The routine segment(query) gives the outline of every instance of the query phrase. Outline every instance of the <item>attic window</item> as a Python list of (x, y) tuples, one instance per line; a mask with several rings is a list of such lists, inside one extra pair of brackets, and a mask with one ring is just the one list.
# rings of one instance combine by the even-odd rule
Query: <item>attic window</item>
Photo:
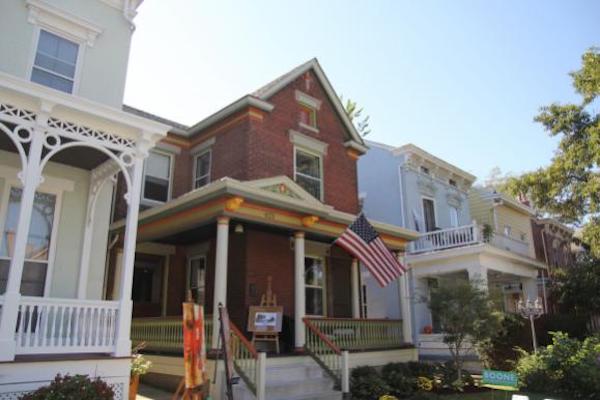
[(315, 109), (305, 104), (300, 103), (300, 124), (308, 127), (317, 128), (317, 118)]
[(420, 172), (427, 175), (430, 175), (430, 171), (429, 168), (425, 167), (426, 166), (421, 166), (420, 168)]
[(448, 182), (450, 186), (457, 187), (457, 182), (455, 180), (451, 179), (450, 178)]

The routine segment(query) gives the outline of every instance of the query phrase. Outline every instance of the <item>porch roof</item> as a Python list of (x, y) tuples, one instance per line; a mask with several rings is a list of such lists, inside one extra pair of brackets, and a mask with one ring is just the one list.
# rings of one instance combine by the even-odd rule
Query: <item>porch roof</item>
[[(310, 233), (334, 238), (339, 236), (356, 217), (352, 214), (339, 211), (318, 201), (287, 176), (276, 177), (249, 181), (240, 181), (230, 178), (224, 178), (187, 193), (178, 198), (164, 204), (142, 212), (139, 216), (138, 241), (154, 240), (212, 222), (217, 216), (222, 215), (241, 220), (293, 230), (300, 230)], [(403, 250), (407, 242), (418, 238), (418, 233), (404, 228), (376, 221), (370, 221), (388, 246), (397, 250)], [(112, 231), (122, 229), (125, 221), (118, 221), (111, 226)]]

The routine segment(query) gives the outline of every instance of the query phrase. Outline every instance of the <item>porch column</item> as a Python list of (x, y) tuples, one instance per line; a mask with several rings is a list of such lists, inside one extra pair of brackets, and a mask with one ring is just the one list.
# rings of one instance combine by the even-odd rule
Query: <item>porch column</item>
[(305, 313), (305, 245), (304, 232), (296, 232), (294, 236), (294, 274), (295, 292), (294, 312), (295, 346), (296, 350), (303, 349), (305, 342), (305, 330), (303, 320)]
[(411, 308), (410, 299), (409, 282), (409, 278), (407, 277), (408, 271), (400, 276), (398, 281), (400, 297), (400, 306), (402, 321), (403, 336), (404, 342), (409, 343), (413, 343), (412, 330)]
[(486, 266), (477, 265), (479, 266), (470, 267), (467, 269), (469, 281), (475, 282), (477, 286), (481, 289), (487, 291), (488, 289), (488, 270)]
[(212, 318), (213, 322), (212, 333), (212, 349), (218, 349), (219, 333), (219, 316), (218, 307), (219, 303), (226, 305), (227, 291), (228, 247), (229, 225), (229, 217), (222, 216), (217, 218), (217, 233), (216, 244), (215, 267), (214, 295), (213, 298), (213, 313)]
[(537, 280), (534, 278), (523, 278), (522, 281), (523, 290), (524, 294), (524, 299), (534, 301), (538, 299), (538, 291)]
[(0, 320), (0, 361), (10, 361), (14, 359), (16, 349), (15, 334), (19, 305), (21, 297), (20, 288), (23, 271), (29, 231), (35, 197), (35, 193), (41, 179), (40, 163), (44, 140), (43, 131), (35, 127), (32, 132), (27, 165), (23, 165), (23, 175), (22, 180), (24, 185), (22, 190), (17, 229), (15, 237), (14, 247), (8, 275), (8, 279)]
[(142, 155), (138, 154), (135, 159), (132, 169), (131, 176), (131, 186), (128, 192), (128, 205), (125, 228), (121, 269), (119, 307), (116, 336), (116, 341), (115, 356), (129, 356), (131, 351), (130, 329), (131, 325), (132, 309), (133, 304), (132, 299), (132, 289), (138, 222), (139, 208), (140, 202), (144, 159)]
[(351, 277), (352, 299), (352, 314), (353, 318), (358, 319), (361, 317), (360, 312), (360, 293), (359, 270), (359, 263), (357, 259), (353, 257), (351, 267)]

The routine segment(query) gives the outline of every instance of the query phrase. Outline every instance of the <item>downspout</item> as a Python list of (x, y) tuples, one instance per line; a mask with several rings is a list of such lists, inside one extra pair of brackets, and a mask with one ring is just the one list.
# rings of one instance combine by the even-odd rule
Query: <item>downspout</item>
[(134, 18), (136, 13), (133, 9), (133, 4), (138, 0), (125, 0), (123, 10), (123, 15), (125, 19), (129, 22), (130, 26), (130, 31), (134, 32), (136, 28), (135, 22), (134, 24), (133, 19)]
[[(547, 248), (546, 243), (545, 232), (542, 228), (541, 234), (542, 232), (542, 242), (544, 254), (545, 262), (549, 269), (550, 265), (548, 259)], [(543, 291), (544, 307), (547, 313), (548, 311), (547, 298), (544, 272), (542, 269), (542, 283)]]
[(399, 165), (398, 168), (399, 189), (400, 195), (400, 199), (401, 221), (401, 226), (407, 228), (409, 227), (406, 225), (405, 214), (404, 199), (403, 176), (402, 178), (403, 170), (402, 165)]

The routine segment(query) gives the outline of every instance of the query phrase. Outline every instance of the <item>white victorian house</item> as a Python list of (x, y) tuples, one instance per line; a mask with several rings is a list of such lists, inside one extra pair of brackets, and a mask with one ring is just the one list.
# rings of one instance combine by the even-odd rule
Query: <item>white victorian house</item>
[(486, 189), (473, 187), (476, 177), (412, 144), (395, 147), (369, 141), (370, 151), (359, 160), (359, 187), (367, 216), (420, 232), (421, 236), (410, 244), (404, 259), (409, 266), (409, 296), (405, 296), (396, 288), (379, 289), (371, 277), (363, 270), (363, 288), (368, 315), (376, 314), (381, 318), (390, 317), (398, 309), (410, 308), (411, 331), (421, 358), (445, 357), (449, 354), (441, 334), (443, 330), (438, 318), (430, 312), (426, 302), (431, 288), (452, 280), (471, 280), (489, 290), (501, 303), (505, 311), (513, 312), (518, 298), (538, 298), (538, 270), (547, 266), (535, 258), (531, 220), (535, 214), (532, 209), (506, 196)]
[[(49, 382), (58, 374), (84, 374), (101, 377), (113, 385), (118, 399), (127, 398), (130, 357), (131, 291), (143, 161), (156, 141), (166, 134), (168, 126), (121, 111), (131, 35), (134, 31), (133, 18), (141, 0), (3, 0), (0, 6), (0, 104), (0, 399), (12, 399)], [(123, 262), (119, 278), (121, 282), (118, 299), (109, 302), (103, 299), (108, 241), (114, 178), (122, 174), (127, 187), (128, 216), (123, 241)]]

